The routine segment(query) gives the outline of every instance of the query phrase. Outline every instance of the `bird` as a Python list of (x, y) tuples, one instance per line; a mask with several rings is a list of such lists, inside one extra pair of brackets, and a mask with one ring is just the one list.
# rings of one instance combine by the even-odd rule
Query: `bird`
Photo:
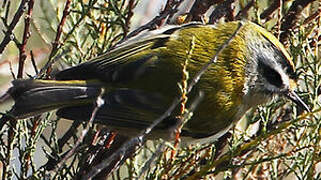
[[(197, 23), (192, 23), (181, 25), (169, 25), (154, 31), (146, 32), (122, 43), (113, 49), (92, 59), (58, 72), (53, 79), (46, 80), (40, 79), (18, 79), (12, 81), (12, 86), (7, 92), (15, 101), (8, 114), (16, 119), (23, 119), (57, 109), (56, 113), (58, 117), (78, 121), (88, 121), (92, 115), (97, 97), (103, 99), (104, 103), (97, 111), (94, 122), (105, 125), (112, 130), (128, 136), (134, 136), (149, 126), (169, 108), (174, 98), (182, 96), (179, 84), (182, 80), (184, 65), (190, 77), (195, 76), (211, 60), (222, 45), (232, 36), (231, 40), (218, 56), (216, 61), (210, 64), (188, 95), (188, 99), (194, 99), (200, 91), (205, 95), (193, 112), (192, 117), (186, 122), (182, 128), (181, 136), (194, 139), (218, 138), (228, 131), (250, 109), (268, 102), (275, 96), (286, 97), (301, 108), (309, 112), (309, 108), (296, 92), (298, 76), (293, 61), (285, 48), (275, 36), (262, 27), (250, 21), (233, 21), (212, 25)], [(179, 106), (154, 128), (148, 137), (152, 139), (157, 138), (169, 139), (169, 132), (180, 121)], [(193, 104), (187, 100), (187, 109)], [(189, 78), (186, 83), (192, 83)], [(100, 94), (103, 87), (104, 93)]]

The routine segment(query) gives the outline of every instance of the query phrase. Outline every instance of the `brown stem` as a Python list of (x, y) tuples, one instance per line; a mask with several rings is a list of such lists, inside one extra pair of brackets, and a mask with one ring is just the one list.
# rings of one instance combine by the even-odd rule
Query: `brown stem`
[(215, 4), (220, 3), (223, 1), (221, 0), (196, 0), (193, 5), (190, 11), (188, 16), (185, 21), (189, 22), (190, 21), (202, 21), (203, 16), (211, 6)]
[(33, 51), (30, 51), (31, 60), (35, 73), (38, 74), (39, 72), (35, 61)]
[(260, 16), (261, 20), (262, 19), (270, 18), (270, 17), (275, 10), (279, 8), (281, 4), (280, 0), (274, 0), (274, 2), (265, 10), (263, 12)]
[(244, 17), (247, 17), (249, 9), (254, 5), (254, 0), (250, 1), (244, 8), (243, 7), (241, 11), (240, 9), (240, 11), (235, 17), (236, 20), (240, 20)]
[(155, 29), (156, 27), (161, 25), (166, 18), (172, 14), (176, 13), (178, 11), (177, 9), (179, 5), (184, 1), (182, 0), (178, 1), (168, 0), (166, 5), (165, 6), (165, 7), (159, 15), (154, 18), (149, 22), (133, 31), (124, 39), (120, 42), (120, 43), (131, 37), (135, 36), (141, 32), (148, 29), (149, 30)]
[(232, 4), (236, 1), (234, 0), (227, 0), (223, 2), (216, 7), (210, 16), (209, 24), (214, 24), (221, 18), (225, 16), (228, 17), (229, 20), (233, 20), (234, 19), (233, 15), (233, 11)]
[(26, 51), (26, 47), (28, 40), (30, 37), (31, 32), (30, 31), (30, 25), (33, 8), (34, 2), (34, 0), (30, 0), (28, 3), (28, 11), (26, 16), (25, 17), (25, 23), (23, 37), (22, 43), (19, 46), (18, 44), (19, 52), (19, 62), (17, 78), (21, 78), (23, 77), (24, 63), (27, 57)]
[(124, 33), (124, 37), (126, 37), (129, 31), (130, 21), (133, 15), (134, 15), (133, 10), (135, 6), (135, 0), (129, 0), (128, 4), (127, 8), (128, 6), (128, 11), (127, 15), (125, 19)]
[(12, 33), (14, 29), (19, 21), (25, 10), (25, 5), (30, 1), (28, 0), (22, 0), (17, 11), (16, 12), (6, 32), (5, 36), (0, 45), (0, 54), (2, 54), (4, 50), (7, 45), (12, 39)]
[(301, 15), (301, 13), (306, 6), (311, 3), (315, 1), (316, 0), (298, 0), (294, 1), (288, 12), (285, 16), (282, 22), (281, 27), (280, 40), (283, 44), (284, 43), (288, 40), (289, 35), (290, 35), (292, 30), (296, 27), (296, 24), (298, 20)]
[(309, 17), (306, 18), (303, 23), (304, 25), (309, 23), (320, 17), (321, 13), (321, 11), (319, 10), (317, 11), (309, 16)]
[[(51, 52), (49, 56), (49, 60), (48, 60), (47, 64), (50, 63), (50, 62), (52, 58), (57, 52), (59, 48), (60, 43), (59, 40), (62, 34), (63, 27), (66, 21), (66, 19), (70, 12), (70, 8), (71, 0), (67, 0), (65, 4), (64, 11), (63, 9), (63, 14), (60, 22), (57, 28), (57, 31), (55, 39), (53, 43), (52, 44), (52, 48)], [(51, 71), (51, 67), (50, 65), (47, 69), (47, 73)]]

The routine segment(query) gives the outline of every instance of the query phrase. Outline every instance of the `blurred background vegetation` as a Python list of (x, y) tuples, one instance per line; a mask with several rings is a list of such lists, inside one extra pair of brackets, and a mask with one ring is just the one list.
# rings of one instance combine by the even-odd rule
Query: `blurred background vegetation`
[[(0, 44), (0, 93), (4, 94), (12, 79), (33, 77), (50, 79), (56, 71), (88, 60), (111, 49), (128, 38), (135, 36), (143, 31), (156, 29), (167, 24), (179, 24), (197, 21), (213, 24), (218, 22), (245, 19), (255, 22), (273, 32), (287, 48), (294, 60), (299, 76), (299, 95), (311, 108), (313, 113), (305, 114), (287, 101), (277, 98), (270, 103), (252, 110), (227, 134), (222, 137), (214, 144), (183, 146), (177, 149), (172, 143), (161, 140), (149, 141), (138, 149), (139, 145), (126, 147), (125, 158), (115, 157), (109, 165), (104, 166), (96, 178), (105, 179), (243, 179), (321, 179), (321, 155), (320, 87), (321, 2), (316, 0), (225, 0), (101, 0), (1, 0), (0, 5)], [(79, 179), (91, 176), (94, 170), (117, 150), (121, 144), (128, 141), (126, 138), (115, 134), (98, 125), (90, 126), (86, 135), (82, 134), (87, 127), (86, 123), (72, 122), (57, 118), (52, 111), (25, 121), (10, 122), (0, 131), (0, 174), (2, 179)], [(1, 104), (0, 110), (4, 113), (13, 103)]]

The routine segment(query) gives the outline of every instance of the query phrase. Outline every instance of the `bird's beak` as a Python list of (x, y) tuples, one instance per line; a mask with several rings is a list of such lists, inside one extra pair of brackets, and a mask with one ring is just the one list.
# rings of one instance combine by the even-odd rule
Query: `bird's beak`
[(290, 90), (291, 91), (289, 91), (284, 95), (291, 100), (301, 108), (307, 111), (307, 112), (311, 112), (309, 108), (301, 99), (295, 92)]

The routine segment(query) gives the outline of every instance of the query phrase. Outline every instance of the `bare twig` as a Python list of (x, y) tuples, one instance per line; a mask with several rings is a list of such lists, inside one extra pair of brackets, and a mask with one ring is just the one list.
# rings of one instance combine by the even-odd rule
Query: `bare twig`
[[(32, 142), (33, 145), (29, 148), (31, 148), (35, 149), (35, 141), (32, 140), (36, 139), (37, 131), (38, 128), (41, 120), (41, 115), (39, 115), (33, 118), (33, 122), (30, 136), (29, 137), (28, 141)], [(24, 165), (22, 172), (23, 173), (25, 174), (25, 177), (27, 177), (29, 170), (31, 164), (32, 156), (33, 151), (25, 151), (24, 154), (24, 161), (22, 162)]]
[[(7, 4), (4, 18), (2, 18), (3, 21), (6, 26), (7, 26), (8, 23), (7, 23), (9, 15), (10, 5), (11, 5), (11, 1), (8, 1), (8, 4)], [(3, 6), (4, 7), (6, 3), (4, 3)], [(6, 34), (5, 30), (4, 33), (5, 34)], [(7, 27), (6, 27), (7, 29), (9, 28)]]
[(29, 0), (21, 0), (19, 7), (16, 12), (5, 34), (5, 36), (0, 45), (0, 54), (2, 54), (4, 50), (7, 45), (12, 39), (12, 33), (17, 24), (22, 16), (26, 9), (25, 8), (26, 4), (29, 3)]
[(279, 7), (277, 15), (277, 24), (275, 25), (276, 29), (276, 32), (274, 33), (279, 40), (280, 37), (281, 30), (280, 32), (280, 30), (281, 26), (280, 28), (281, 24), (282, 14), (283, 4), (283, 0), (279, 0), (280, 7)]
[[(203, 100), (204, 96), (203, 92), (200, 91), (197, 97), (195, 97), (190, 106), (188, 110), (189, 110), (188, 112), (184, 112), (180, 119), (181, 121), (177, 126), (175, 130), (176, 130), (176, 135), (174, 144), (174, 148), (175, 149), (171, 150), (171, 154), (170, 158), (168, 162), (168, 164), (172, 164), (173, 163), (175, 159), (174, 158), (176, 154), (175, 155), (177, 147), (178, 149), (178, 144), (180, 141), (180, 139), (178, 141), (177, 138), (180, 138), (181, 128), (183, 127), (184, 123), (186, 123), (191, 117), (191, 116), (195, 110), (198, 106), (201, 101)], [(167, 166), (163, 174), (169, 174), (169, 173), (173, 167), (174, 166)], [(184, 97), (182, 97), (181, 101), (184, 101)]]
[(16, 77), (13, 71), (12, 65), (10, 61), (9, 62), (9, 67), (11, 74), (14, 80), (15, 78), (16, 80)]
[(185, 22), (196, 21), (202, 21), (203, 16), (212, 5), (223, 2), (223, 0), (196, 0), (193, 5), (185, 21)]
[(105, 90), (104, 88), (101, 88), (101, 91), (99, 95), (96, 99), (95, 103), (95, 107), (92, 112), (90, 119), (84, 130), (83, 129), (81, 135), (78, 139), (74, 146), (64, 157), (57, 165), (55, 169), (56, 172), (58, 172), (64, 163), (74, 154), (76, 150), (82, 142), (84, 138), (89, 130), (90, 127), (92, 127), (93, 122), (96, 117), (98, 111), (100, 107), (102, 107), (104, 104), (105, 103), (103, 97), (102, 99), (103, 94), (104, 96)]
[(253, 7), (255, 1), (253, 0), (249, 2), (245, 7), (241, 9), (235, 17), (236, 20), (241, 20), (243, 18), (247, 17), (248, 13), (248, 11), (249, 11), (251, 7)]
[[(19, 62), (18, 73), (17, 78), (22, 78), (22, 75), (24, 67), (24, 62), (26, 58), (26, 55), (25, 50), (27, 42), (30, 36), (30, 29), (29, 31), (30, 24), (30, 20), (32, 13), (34, 1), (32, 0), (22, 0), (18, 9), (12, 21), (8, 27), (7, 26), (7, 31), (3, 40), (0, 45), (0, 53), (1, 55), (3, 51), (9, 42), (14, 39), (13, 33), (12, 33), (18, 22), (26, 9), (25, 7), (28, 3), (28, 12), (25, 19), (25, 25), (22, 43), (21, 44), (17, 44), (17, 40), (16, 43), (19, 49)], [(10, 166), (14, 145), (16, 142), (15, 138), (17, 135), (16, 131), (15, 131), (17, 123), (15, 119), (11, 118), (6, 118), (10, 121), (10, 125), (8, 131), (8, 142), (5, 161), (2, 163), (6, 163), (3, 165), (6, 166), (10, 167)], [(3, 179), (9, 179), (12, 174), (10, 168), (4, 168), (3, 171)], [(5, 123), (4, 121), (2, 124)]]
[(274, 11), (281, 7), (281, 1), (279, 0), (274, 0), (272, 4), (265, 10), (261, 13), (260, 17), (261, 19), (265, 19), (269, 20)]
[(124, 144), (114, 153), (106, 159), (94, 167), (92, 169), (89, 173), (82, 178), (83, 179), (89, 179), (94, 177), (104, 169), (110, 165), (110, 163), (119, 158), (118, 162), (123, 161), (123, 159), (127, 153), (128, 149), (133, 149), (130, 147), (141, 147), (143, 144), (145, 140), (146, 135), (150, 133), (152, 129), (156, 126), (164, 119), (170, 115), (180, 101), (179, 99), (175, 99), (172, 104), (164, 114), (157, 119), (147, 128), (143, 131), (137, 136), (131, 139)]
[[(4, 0), (2, 6), (2, 8), (4, 8), (8, 1), (6, 0)], [(10, 4), (10, 1), (9, 2)]]
[(298, 20), (301, 15), (301, 13), (306, 6), (315, 1), (316, 0), (297, 0), (293, 2), (288, 12), (285, 16), (282, 22), (281, 27), (280, 41), (285, 44), (292, 30), (297, 27), (296, 24)]
[(321, 13), (320, 9), (319, 11), (318, 9), (316, 12), (312, 14), (304, 20), (303, 25), (305, 25), (320, 17)]
[(120, 42), (118, 43), (121, 43), (130, 38), (136, 35), (145, 30), (150, 30), (154, 29), (158, 26), (160, 26), (165, 19), (170, 15), (175, 13), (178, 11), (177, 9), (179, 5), (184, 1), (182, 0), (176, 1), (172, 0), (168, 0), (166, 5), (165, 7), (160, 14), (153, 19), (149, 22), (144, 25), (141, 26), (135, 30), (128, 34), (128, 36)]
[(234, 19), (233, 15), (233, 11), (232, 4), (236, 1), (234, 0), (227, 0), (223, 2), (216, 7), (210, 16), (209, 22), (210, 24), (214, 24), (221, 18), (225, 16), (228, 17), (229, 20), (233, 20)]
[(123, 28), (124, 30), (124, 37), (126, 37), (129, 31), (130, 21), (133, 15), (134, 15), (133, 10), (135, 6), (136, 3), (135, 0), (129, 0), (128, 5), (127, 4), (128, 11), (127, 15), (125, 19), (125, 23)]
[(59, 47), (60, 43), (59, 41), (62, 34), (64, 24), (65, 24), (67, 16), (68, 16), (70, 12), (70, 8), (71, 0), (67, 0), (65, 6), (61, 20), (57, 28), (57, 31), (55, 39), (53, 43), (52, 44), (52, 50), (49, 56), (49, 59), (51, 59), (56, 53)]
[(59, 48), (60, 44), (59, 39), (60, 41), (61, 34), (62, 36), (63, 27), (66, 21), (66, 19), (70, 12), (70, 8), (71, 0), (67, 0), (65, 4), (65, 8), (64, 8), (62, 17), (60, 22), (57, 28), (57, 31), (55, 39), (53, 43), (52, 44), (52, 49), (48, 59), (48, 61), (45, 66), (46, 66), (47, 73), (51, 71), (51, 62), (53, 57), (57, 52)]
[(155, 160), (164, 150), (166, 146), (165, 147), (165, 143), (161, 143), (151, 157), (145, 162), (144, 166), (143, 166), (138, 174), (137, 178), (135, 179), (137, 180), (141, 179), (141, 178), (144, 174), (151, 166), (154, 161), (155, 163)]
[(9, 118), (10, 121), (8, 122), (10, 123), (8, 131), (8, 143), (7, 148), (5, 161), (2, 163), (4, 163), (3, 176), (2, 178), (5, 180), (6, 179), (10, 179), (12, 175), (11, 169), (10, 168), (13, 152), (14, 146), (16, 143), (16, 138), (15, 138), (17, 135), (16, 131), (15, 131), (17, 123), (16, 120), (17, 119)]
[[(318, 110), (304, 114), (292, 121), (287, 121), (279, 124), (278, 128), (275, 129), (269, 132), (257, 137), (249, 142), (242, 144), (237, 148), (236, 152), (233, 152), (233, 156), (237, 156), (243, 154), (247, 151), (248, 151), (257, 146), (262, 142), (262, 140), (266, 139), (271, 136), (279, 133), (283, 130), (296, 122), (297, 122), (306, 118), (309, 116), (321, 111), (321, 109), (318, 109)], [(187, 180), (198, 179), (205, 175), (211, 169), (215, 167), (221, 166), (229, 162), (231, 158), (232, 154), (230, 153), (226, 153), (223, 155), (218, 159), (207, 166), (203, 167), (200, 171), (187, 178)]]
[(30, 25), (33, 8), (34, 2), (34, 0), (30, 0), (28, 3), (28, 11), (25, 17), (25, 23), (23, 37), (22, 43), (18, 45), (19, 51), (19, 62), (17, 78), (21, 78), (23, 77), (24, 63), (27, 57), (26, 50), (26, 48), (27, 42), (30, 37), (31, 32), (30, 31)]
[(39, 72), (35, 61), (33, 51), (31, 50), (30, 52), (31, 60), (35, 73), (36, 74), (40, 73)]
[[(98, 164), (103, 160), (111, 155), (118, 149), (126, 142), (128, 141), (129, 137), (114, 133), (115, 132), (110, 132), (110, 130), (104, 128), (100, 131), (99, 136), (101, 136), (99, 141), (98, 144), (94, 145), (91, 144), (88, 149), (87, 149), (85, 154), (85, 158), (81, 158), (85, 161), (84, 162), (77, 173), (75, 180), (76, 179), (80, 179), (83, 175), (88, 173), (92, 168), (93, 167)], [(123, 164), (121, 160), (119, 163), (119, 159), (116, 159), (112, 162), (110, 162), (110, 165), (103, 169), (95, 178), (99, 179), (101, 178), (105, 179), (118, 165)], [(133, 154), (134, 150), (128, 150), (128, 152), (123, 159), (127, 160), (126, 159)]]
[(73, 121), (71, 126), (70, 127), (58, 141), (58, 143), (59, 151), (62, 152), (63, 146), (68, 142), (70, 138), (76, 134), (77, 134), (77, 129), (81, 124), (83, 122), (79, 121)]

